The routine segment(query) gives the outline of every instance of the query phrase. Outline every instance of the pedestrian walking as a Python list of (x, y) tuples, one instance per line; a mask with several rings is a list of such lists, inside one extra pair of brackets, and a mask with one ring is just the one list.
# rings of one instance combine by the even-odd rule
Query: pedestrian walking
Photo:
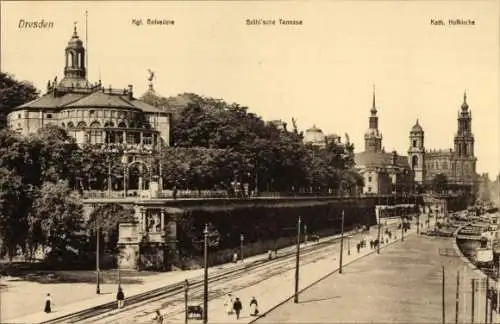
[(233, 254), (233, 263), (237, 263), (238, 259), (238, 255), (235, 251)]
[(268, 260), (271, 261), (272, 259), (272, 250), (268, 250)]
[(358, 255), (360, 253), (361, 243), (359, 243), (356, 245), (357, 251)]
[(252, 297), (250, 304), (250, 315), (253, 316), (257, 316), (259, 312), (258, 307), (258, 303), (255, 297)]
[(239, 298), (237, 296), (236, 299), (233, 304), (233, 308), (236, 314), (236, 318), (239, 319), (240, 313), (242, 309), (242, 304)]
[(47, 293), (45, 301), (44, 312), (47, 313), (51, 313), (52, 301), (50, 293)]
[(160, 312), (159, 310), (156, 310), (154, 317), (152, 318), (153, 322), (153, 324), (162, 324), (163, 322), (163, 317)]
[(224, 308), (225, 308), (228, 315), (232, 315), (233, 313), (233, 301), (234, 303), (233, 297), (231, 293), (228, 293), (225, 300), (224, 304)]
[(125, 298), (123, 290), (121, 286), (120, 287), (119, 285), (117, 294), (116, 298), (117, 300), (117, 305), (118, 309), (121, 309), (124, 305), (124, 300)]

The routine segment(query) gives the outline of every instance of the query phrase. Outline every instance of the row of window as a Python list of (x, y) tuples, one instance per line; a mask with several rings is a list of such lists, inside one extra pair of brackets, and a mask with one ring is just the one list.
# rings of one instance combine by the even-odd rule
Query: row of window
[(88, 118), (93, 118), (91, 117), (100, 118), (104, 118), (111, 117), (109, 118), (132, 119), (137, 119), (137, 113), (131, 111), (115, 110), (93, 109), (72, 109), (70, 110), (65, 110), (60, 113), (61, 118), (69, 118), (73, 117)]
[[(104, 122), (104, 126), (100, 126), (103, 125), (98, 121), (91, 122), (89, 126), (85, 121), (81, 121), (76, 124), (77, 129), (78, 128), (87, 128), (85, 127), (94, 128), (102, 128), (100, 127), (111, 128), (115, 127), (124, 128), (138, 128), (151, 129), (151, 127), (149, 123), (137, 123), (133, 121), (128, 122), (122, 121), (115, 125), (116, 124), (111, 121)], [(70, 121), (66, 125), (63, 121), (61, 124), (62, 127), (73, 128), (75, 127), (75, 123), (74, 123)]]

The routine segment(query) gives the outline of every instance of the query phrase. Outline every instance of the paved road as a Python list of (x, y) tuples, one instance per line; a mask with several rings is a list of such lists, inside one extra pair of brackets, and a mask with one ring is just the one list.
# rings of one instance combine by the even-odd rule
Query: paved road
[[(257, 324), (273, 323), (442, 323), (442, 283), (441, 266), (445, 265), (445, 310), (446, 322), (455, 322), (456, 271), (461, 270), (461, 286), (459, 310), (459, 322), (470, 322), (471, 278), (477, 278), (482, 276), (464, 264), (464, 260), (453, 253), (453, 238), (436, 238), (412, 235), (405, 242), (392, 245), (379, 255), (370, 255), (355, 262), (346, 267), (343, 274), (335, 274), (308, 289), (301, 294), (299, 303), (287, 302), (256, 321)], [(484, 307), (481, 303), (476, 306), (476, 322), (484, 322)], [(443, 256), (443, 251), (448, 251), (448, 256)]]
[[(216, 323), (227, 322), (236, 320), (224, 314), (224, 297), (228, 291), (241, 298), (246, 309), (251, 296), (258, 296), (261, 305), (265, 305), (264, 310), (273, 306), (293, 294), (293, 283), (295, 264), (295, 259), (291, 258), (266, 264), (241, 276), (209, 285), (209, 323)], [(138, 307), (126, 308), (120, 311), (114, 311), (104, 316), (100, 316), (81, 323), (148, 323), (155, 310), (159, 309), (165, 318), (164, 323), (178, 323), (184, 321), (184, 303), (183, 294), (178, 294), (177, 296), (147, 303)], [(301, 273), (303, 274), (302, 287), (323, 276), (338, 266), (339, 244), (326, 246), (318, 252), (306, 254), (304, 253), (301, 258)], [(351, 239), (351, 255), (347, 256), (348, 246), (346, 241), (344, 247), (344, 261), (347, 262), (355, 257), (359, 256), (356, 251), (355, 243), (366, 234), (360, 233)], [(190, 291), (190, 304), (202, 304), (202, 288)], [(241, 321), (248, 322), (253, 319), (248, 314), (247, 309)], [(374, 227), (368, 235), (375, 239), (377, 232)], [(390, 226), (394, 234), (398, 224), (394, 224)], [(361, 255), (370, 251), (369, 247), (362, 251)], [(194, 320), (190, 322), (198, 322)]]

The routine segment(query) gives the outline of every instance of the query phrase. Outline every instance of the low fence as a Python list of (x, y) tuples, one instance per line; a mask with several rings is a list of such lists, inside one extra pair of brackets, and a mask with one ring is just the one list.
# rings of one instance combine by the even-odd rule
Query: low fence
[[(378, 196), (360, 194), (336, 193), (314, 192), (262, 192), (246, 194), (242, 193), (231, 193), (226, 190), (177, 190), (174, 197), (174, 190), (164, 190), (153, 193), (148, 190), (135, 190), (127, 190), (126, 198), (172, 199), (222, 199), (220, 198), (230, 199), (272, 198), (317, 197), (351, 198), (362, 197), (376, 197)], [(85, 199), (122, 199), (126, 196), (124, 191), (105, 191), (92, 190), (88, 191), (83, 191), (81, 196)], [(380, 197), (395, 197), (393, 196), (385, 195)]]

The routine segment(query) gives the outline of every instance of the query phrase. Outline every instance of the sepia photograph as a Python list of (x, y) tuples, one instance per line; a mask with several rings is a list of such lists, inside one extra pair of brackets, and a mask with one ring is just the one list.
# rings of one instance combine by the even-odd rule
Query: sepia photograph
[(181, 1), (0, 1), (0, 323), (155, 323), (159, 324), (400, 323), (500, 323), (500, 0), (420, 0), (242, 1), (233, 0)]

